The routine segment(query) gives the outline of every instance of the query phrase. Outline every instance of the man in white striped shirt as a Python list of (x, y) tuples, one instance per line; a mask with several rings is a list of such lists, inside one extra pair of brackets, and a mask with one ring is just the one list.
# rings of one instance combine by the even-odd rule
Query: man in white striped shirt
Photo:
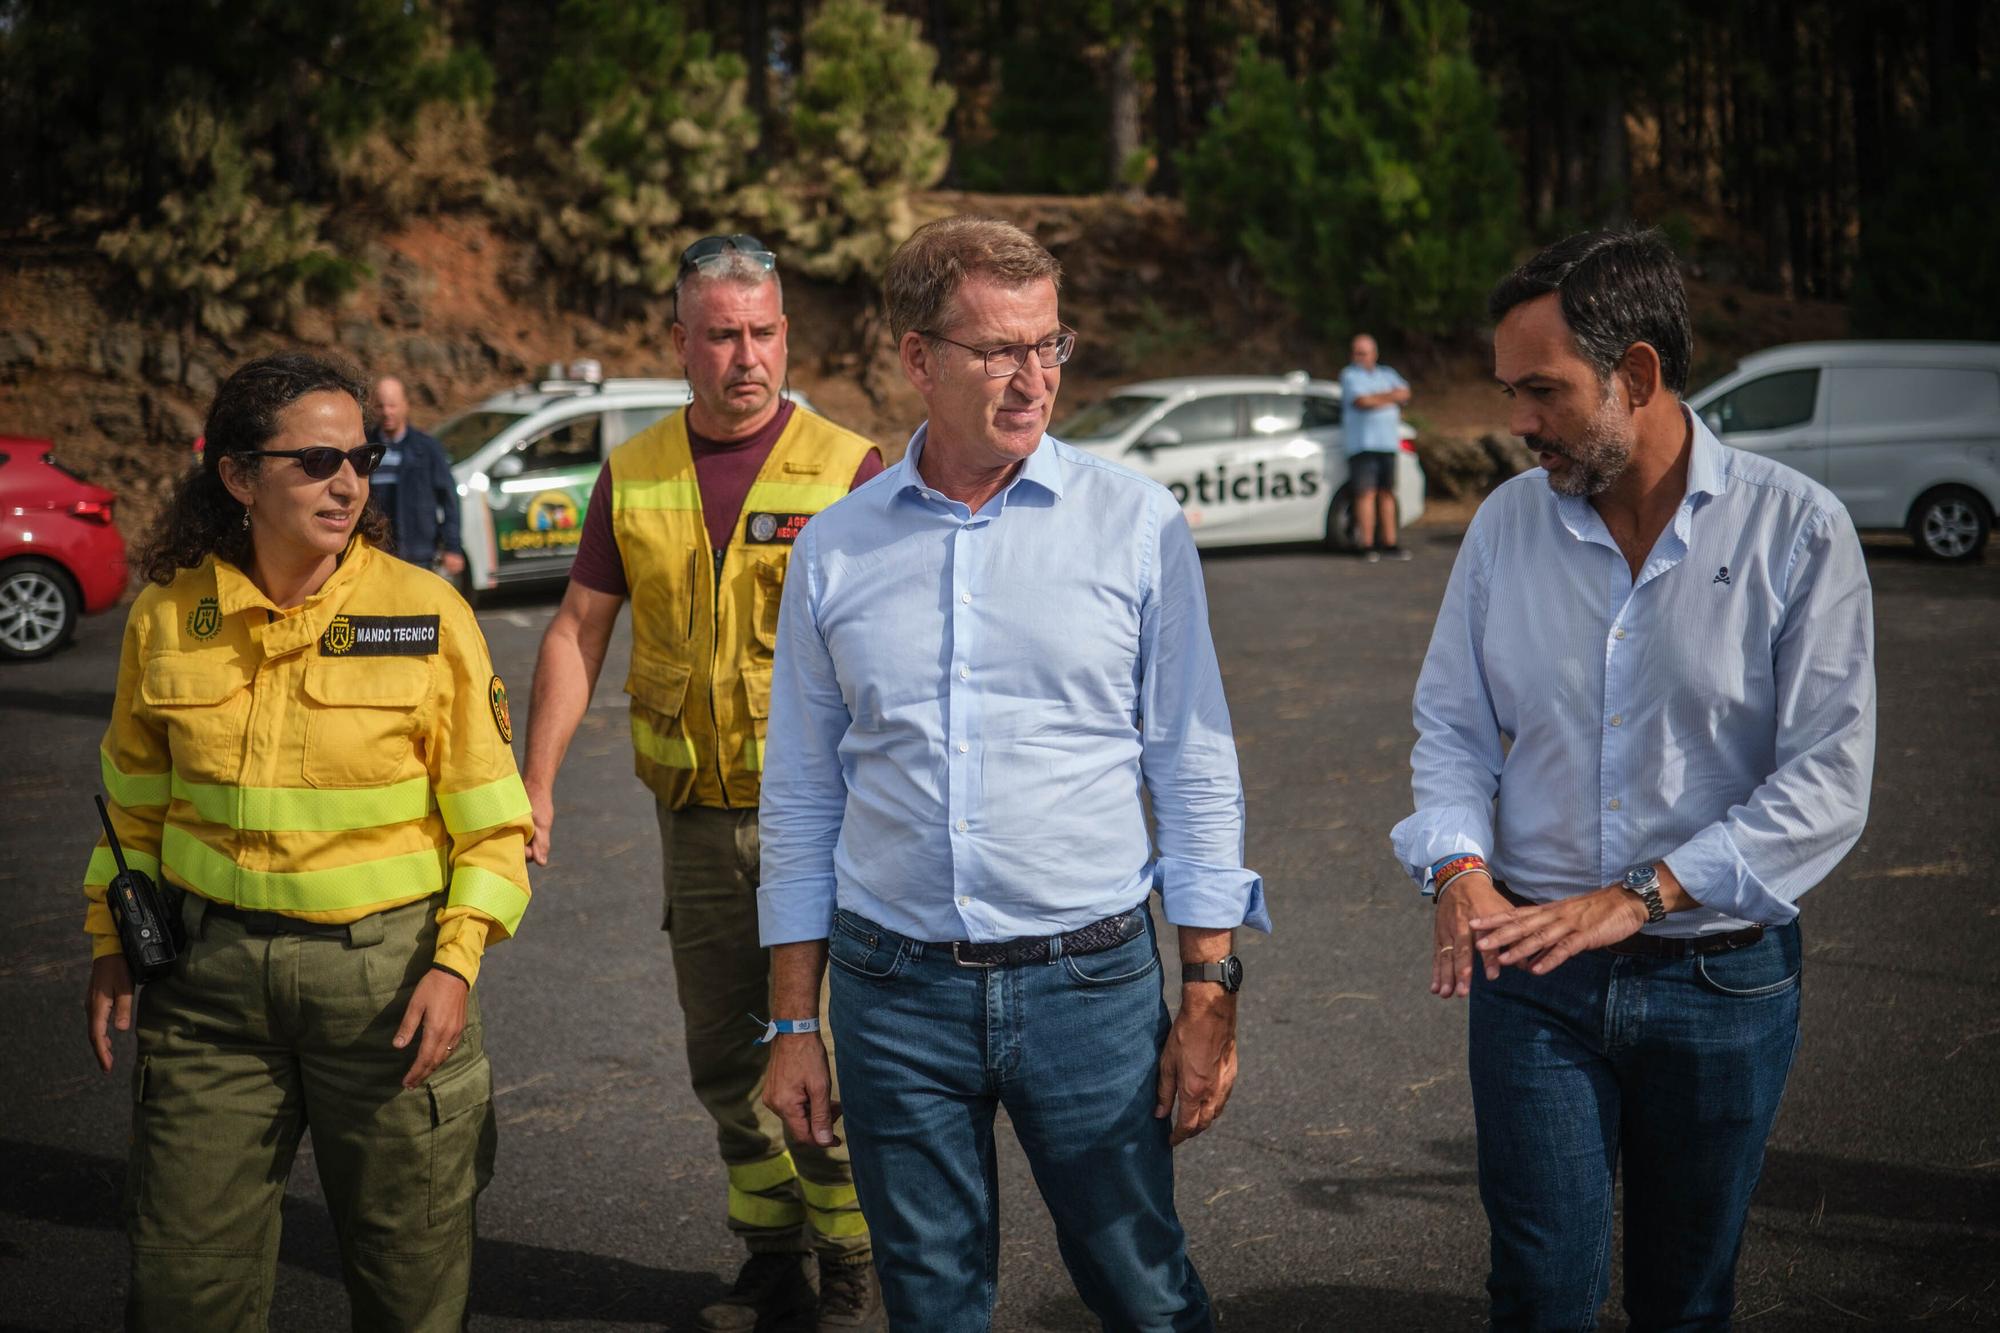
[(1770, 460), (1722, 446), (1681, 403), (1693, 344), (1677, 261), (1655, 232), (1579, 234), (1546, 249), (1495, 288), (1495, 373), (1510, 401), (1510, 424), (1543, 465), (1500, 487), (1478, 512), (1461, 546), (1415, 695), (1414, 811), (1391, 834), (1399, 859), (1436, 904), (1430, 989), (1444, 999), (1470, 995), (1469, 1050), (1482, 1195), (1491, 1227), (1493, 1328), (1590, 1328), (1608, 1291), (1614, 1172), (1625, 1171), (1625, 1305), (1635, 1329), (1727, 1328), (1745, 1214), (1798, 1040), (1800, 955), (1797, 900), (1836, 866), (1863, 829), (1873, 760), (1875, 716), (1871, 595), (1858, 541), (1845, 510), (1822, 486)]

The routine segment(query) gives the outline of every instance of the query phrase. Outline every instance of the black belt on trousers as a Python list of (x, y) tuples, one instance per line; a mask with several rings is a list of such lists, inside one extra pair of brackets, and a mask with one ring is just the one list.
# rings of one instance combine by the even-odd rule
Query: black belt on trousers
[(1057, 936), (1025, 937), (985, 943), (953, 942), (950, 946), (954, 962), (966, 967), (996, 967), (1049, 962), (1065, 954), (1091, 954), (1117, 946), (1143, 934), (1146, 926), (1146, 911), (1143, 903), (1127, 911)]
[(316, 922), (273, 912), (251, 911), (217, 901), (210, 900), (204, 908), (205, 919), (220, 918), (238, 922), (248, 934), (255, 936), (292, 935), (347, 939), (349, 935), (349, 923)]
[[(1672, 960), (1731, 951), (1757, 943), (1764, 937), (1765, 929), (1760, 926), (1750, 926), (1738, 931), (1691, 937), (1664, 937), (1639, 933), (1606, 947), (1600, 951), (1620, 955)], [(1508, 901), (1518, 907), (1542, 906), (1513, 893), (1504, 882), (1496, 882), (1495, 886)]]

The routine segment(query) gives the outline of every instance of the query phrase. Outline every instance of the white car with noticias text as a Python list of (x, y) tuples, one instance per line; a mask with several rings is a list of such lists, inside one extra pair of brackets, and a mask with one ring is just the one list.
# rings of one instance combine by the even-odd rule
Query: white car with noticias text
[[(1121, 386), (1054, 421), (1050, 434), (1072, 446), (1120, 463), (1167, 486), (1180, 501), (1198, 547), (1317, 541), (1339, 550), (1353, 546), (1347, 462), (1342, 445), (1340, 386), (1296, 372), (1285, 376), (1196, 377), (1147, 381)], [(1414, 449), (1414, 431), (1404, 423), (1394, 486), (1400, 524), (1414, 523), (1423, 512), (1425, 480)]]

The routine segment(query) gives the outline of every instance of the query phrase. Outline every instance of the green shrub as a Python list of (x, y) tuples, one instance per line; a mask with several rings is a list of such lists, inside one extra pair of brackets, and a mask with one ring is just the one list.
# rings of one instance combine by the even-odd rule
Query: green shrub
[(289, 200), (269, 179), (269, 158), (245, 148), (238, 130), (199, 102), (183, 102), (167, 113), (165, 128), (182, 185), (161, 198), (155, 225), (137, 221), (99, 237), (98, 248), (132, 279), (145, 303), (186, 331), (197, 327), (227, 339), (253, 320), (274, 326), (311, 301), (328, 299), (354, 287), (360, 267), (338, 256), (319, 234), (324, 211)]
[(805, 62), (790, 99), (789, 118), (794, 155), (779, 181), (784, 203), (774, 206), (789, 244), (789, 266), (815, 276), (838, 279), (879, 274), (897, 245), (915, 228), (909, 195), (936, 183), (948, 165), (949, 147), (940, 133), (951, 108), (954, 92), (933, 82), (937, 58), (913, 19), (887, 14), (877, 0), (828, 0), (805, 28)]
[(1389, 37), (1372, 7), (1345, 0), (1334, 65), (1297, 83), (1247, 45), (1239, 56), (1234, 87), (1182, 165), (1188, 208), (1195, 223), (1244, 252), (1262, 276), (1320, 337), (1339, 338), (1361, 326), (1427, 336), (1450, 335), (1478, 322), (1489, 285), (1509, 265), (1517, 232), (1518, 192), (1511, 160), (1498, 134), (1496, 105), (1469, 53), (1469, 16), (1462, 0), (1397, 0), (1401, 31)]

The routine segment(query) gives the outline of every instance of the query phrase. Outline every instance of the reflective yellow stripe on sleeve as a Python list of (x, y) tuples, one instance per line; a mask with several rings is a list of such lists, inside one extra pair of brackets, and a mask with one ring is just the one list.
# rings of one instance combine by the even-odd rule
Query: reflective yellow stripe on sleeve
[(244, 831), (352, 831), (424, 819), (431, 807), (429, 777), (420, 776), (387, 786), (371, 788), (266, 788), (194, 783), (175, 773), (172, 780), (172, 796), (189, 803), (204, 821)]
[[(117, 864), (108, 845), (101, 845), (93, 850), (86, 872), (85, 886), (107, 886), (118, 872)], [(160, 868), (158, 857), (127, 847), (124, 851), (127, 864), (131, 869), (145, 874), (158, 883)]]
[(634, 747), (641, 754), (664, 767), (692, 769), (699, 766), (692, 741), (685, 736), (675, 737), (663, 736), (636, 714), (631, 718), (631, 730)]
[(171, 823), (163, 831), (161, 862), (173, 878), (207, 897), (252, 910), (271, 910), (297, 913), (342, 911), (439, 892), (445, 885), (445, 852), (436, 848), (326, 869), (291, 872), (246, 869)]
[(696, 511), (701, 508), (697, 482), (691, 478), (681, 479), (613, 481), (613, 508), (632, 510)]
[(436, 799), (448, 830), (455, 835), (499, 826), (530, 814), (530, 805), (523, 783), (517, 773), (481, 786), (451, 793), (438, 792)]
[(511, 935), (515, 932), (529, 902), (529, 893), (512, 881), (496, 873), (477, 866), (461, 864), (453, 870), (447, 907), (471, 907), (494, 919)]
[(732, 1185), (729, 1189), (728, 1213), (731, 1220), (753, 1228), (768, 1229), (797, 1227), (804, 1218), (804, 1209), (796, 1200), (769, 1199), (761, 1195), (748, 1193)]
[(781, 512), (814, 513), (831, 505), (847, 494), (847, 486), (839, 485), (758, 481), (751, 486), (744, 503), (744, 512)]
[(126, 808), (165, 806), (169, 800), (169, 774), (128, 774), (117, 768), (106, 751), (100, 749), (100, 771), (104, 789), (114, 802)]
[(765, 742), (754, 737), (746, 738), (742, 760), (743, 766), (747, 771), (762, 772), (764, 765)]

